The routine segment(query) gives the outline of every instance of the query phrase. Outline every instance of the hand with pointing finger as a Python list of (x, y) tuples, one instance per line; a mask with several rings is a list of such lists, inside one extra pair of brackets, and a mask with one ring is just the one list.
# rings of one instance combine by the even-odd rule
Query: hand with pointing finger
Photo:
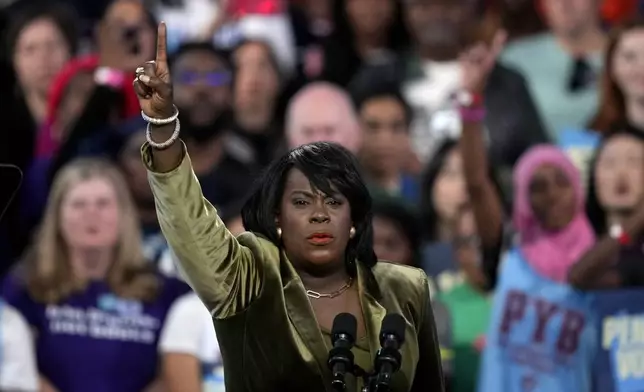
[(494, 67), (498, 57), (504, 47), (507, 35), (503, 30), (496, 33), (492, 42), (490, 45), (480, 42), (462, 52), (459, 58), (462, 72), (462, 88), (473, 93), (483, 93), (487, 83), (488, 78)]
[(134, 83), (134, 88), (137, 94), (142, 111), (148, 116), (153, 118), (164, 119), (170, 117), (174, 114), (173, 98), (171, 77), (168, 64), (167, 47), (167, 29), (165, 23), (161, 22), (158, 27), (156, 59), (153, 61), (149, 61), (137, 68)]

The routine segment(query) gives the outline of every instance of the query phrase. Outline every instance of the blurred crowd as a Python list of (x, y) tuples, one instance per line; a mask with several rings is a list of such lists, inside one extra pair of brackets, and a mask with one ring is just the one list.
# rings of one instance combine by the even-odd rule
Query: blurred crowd
[[(7, 206), (0, 224), (0, 268), (3, 278), (0, 312), (0, 391), (81, 392), (223, 392), (224, 372), (210, 314), (183, 281), (158, 225), (154, 203), (140, 155), (146, 129), (132, 86), (135, 68), (155, 57), (157, 22), (167, 22), (175, 101), (180, 112), (181, 132), (205, 195), (234, 234), (245, 231), (238, 213), (263, 167), (290, 148), (320, 140), (339, 143), (357, 155), (374, 199), (375, 251), (379, 258), (423, 268), (433, 283), (433, 304), (449, 391), (505, 392), (494, 367), (512, 373), (512, 363), (543, 354), (536, 348), (515, 349), (516, 358), (500, 359), (490, 341), (517, 332), (539, 343), (554, 337), (559, 355), (584, 355), (586, 379), (570, 385), (570, 391), (644, 391), (641, 355), (620, 361), (619, 372), (610, 370), (626, 339), (644, 345), (640, 325), (622, 315), (644, 316), (644, 211), (644, 36), (643, 1), (633, 0), (0, 0), (0, 115), (2, 119), (0, 151), (0, 164), (0, 212)], [(460, 52), (475, 42), (489, 43), (500, 29), (509, 35), (482, 95), (486, 116), (479, 131), (466, 130), (457, 100), (461, 85)], [(588, 311), (596, 322), (596, 330), (586, 333), (592, 320), (571, 304), (574, 294), (596, 292)], [(549, 378), (579, 377), (562, 362)], [(529, 391), (540, 380), (518, 373)], [(617, 378), (632, 389), (617, 389)]]

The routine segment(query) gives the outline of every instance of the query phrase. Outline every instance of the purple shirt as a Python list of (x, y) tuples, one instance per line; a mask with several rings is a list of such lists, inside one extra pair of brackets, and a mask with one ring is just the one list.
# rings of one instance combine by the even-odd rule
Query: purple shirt
[(170, 306), (177, 297), (189, 291), (188, 286), (178, 280), (163, 278), (163, 284), (157, 298), (148, 303), (116, 297), (104, 282), (92, 282), (84, 292), (75, 294), (58, 304), (47, 305), (35, 302), (16, 279), (8, 279), (3, 285), (3, 295), (6, 301), (18, 309), (37, 332), (36, 350), (39, 372), (45, 377), (61, 392), (140, 392), (156, 379), (158, 367), (157, 341)]

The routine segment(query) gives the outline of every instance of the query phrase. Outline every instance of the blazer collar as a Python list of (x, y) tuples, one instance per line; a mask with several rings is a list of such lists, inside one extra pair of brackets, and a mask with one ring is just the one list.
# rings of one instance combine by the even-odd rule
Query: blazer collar
[[(331, 374), (327, 366), (328, 352), (325, 338), (320, 329), (305, 289), (301, 280), (283, 252), (280, 252), (285, 302), (288, 315), (299, 336), (310, 353), (310, 357), (305, 354), (304, 359), (313, 370), (321, 376), (328, 391), (331, 385)], [(377, 283), (370, 270), (361, 264), (357, 263), (357, 282), (361, 305), (371, 357), (375, 358), (376, 352), (380, 348), (379, 333), (382, 321), (387, 312), (376, 298), (380, 298), (380, 293)]]
[(327, 392), (331, 392), (331, 375), (327, 365), (328, 355), (327, 347), (324, 341), (324, 337), (319, 327), (314, 313), (301, 280), (293, 267), (286, 257), (285, 253), (281, 250), (280, 254), (282, 275), (284, 286), (284, 295), (286, 310), (289, 318), (301, 340), (301, 343), (304, 347), (299, 348), (302, 352), (303, 358), (311, 369), (322, 378), (323, 384)]
[(381, 293), (372, 271), (361, 263), (357, 263), (357, 274), (358, 288), (363, 317), (364, 319), (367, 337), (369, 342), (369, 349), (371, 358), (375, 358), (377, 352), (380, 347), (380, 341), (379, 337), (382, 322), (386, 314), (386, 310), (379, 301), (381, 298)]

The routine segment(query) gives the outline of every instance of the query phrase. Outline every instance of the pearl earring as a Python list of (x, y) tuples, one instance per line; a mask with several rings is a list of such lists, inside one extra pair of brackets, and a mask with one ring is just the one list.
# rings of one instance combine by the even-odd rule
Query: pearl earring
[(278, 238), (278, 239), (281, 238), (282, 234), (282, 229), (278, 227), (276, 230)]
[(353, 239), (356, 233), (356, 231), (354, 227), (351, 227), (350, 232), (349, 230), (350, 238), (351, 239)]

